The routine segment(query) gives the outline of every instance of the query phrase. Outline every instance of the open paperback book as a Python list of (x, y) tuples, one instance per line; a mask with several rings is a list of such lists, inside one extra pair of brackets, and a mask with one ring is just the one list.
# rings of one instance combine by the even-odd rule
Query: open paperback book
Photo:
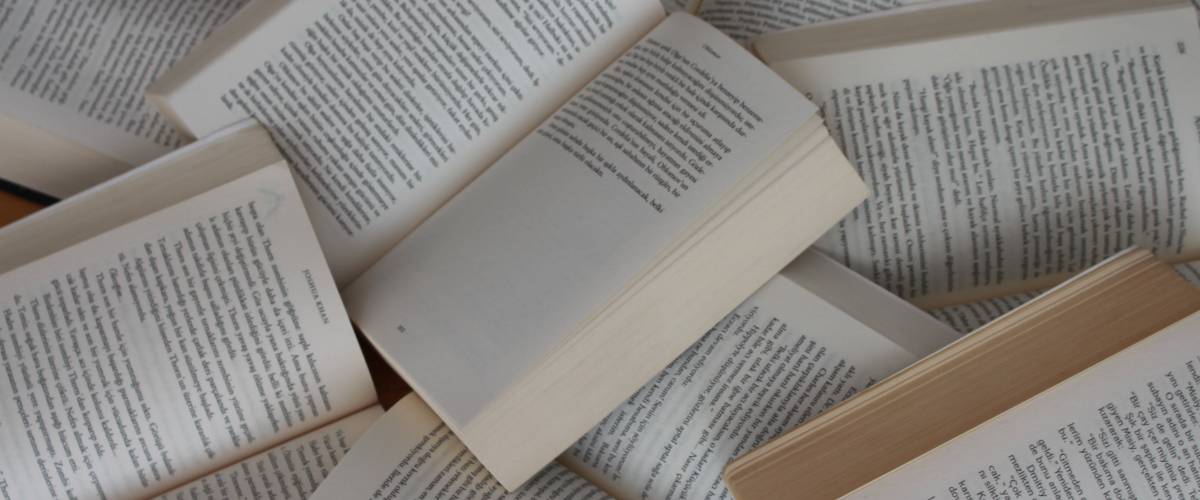
[(1197, 411), (1196, 391), (1200, 388), (1200, 315), (1194, 314), (1035, 397), (850, 494), (855, 498), (893, 498), (897, 495), (926, 498), (950, 498), (968, 493), (977, 498), (998, 498), (1003, 494), (1035, 496), (1070, 495), (1078, 497), (1173, 498), (1196, 498), (1200, 493), (1197, 484)]
[(508, 495), (453, 433), (416, 395), (407, 396), (367, 433), (314, 495), (314, 499), (373, 498), (465, 497), (470, 491), (482, 498), (583, 499), (613, 496), (620, 498), (730, 498), (720, 476), (724, 465), (737, 456), (865, 388), (880, 379), (955, 340), (957, 336), (944, 325), (821, 254), (809, 252), (777, 275), (671, 364), (618, 407), (558, 459), (517, 490)]
[[(813, 106), (735, 42), (690, 15), (676, 14), (664, 20), (657, 2), (646, 0), (595, 4), (547, 2), (571, 15), (549, 16), (539, 27), (573, 35), (554, 39), (518, 36), (527, 16), (547, 15), (540, 3), (510, 12), (506, 4), (464, 11), (458, 3), (416, 5), (406, 11), (390, 3), (291, 2), (256, 16), (240, 15), (162, 81), (156, 100), (195, 134), (246, 113), (263, 121), (296, 169), (319, 237), (331, 266), (343, 281), (361, 274), (344, 292), (351, 317), (377, 349), (502, 483), (515, 488), (552, 460), (782, 268), (866, 196), (863, 186), (823, 128)], [(457, 28), (423, 38), (417, 17), (438, 14), (442, 21), (489, 27), (466, 34)], [(469, 99), (446, 100), (453, 88), (476, 88)]]
[(1009, 410), (849, 494), (848, 498), (881, 499), (897, 497), (943, 499), (968, 497), (985, 499), (1022, 497), (1131, 498), (1200, 498), (1200, 459), (1197, 455), (1200, 405), (1200, 317), (1198, 312)]
[(230, 498), (234, 491), (301, 497), (311, 491), (381, 410), (377, 407), (371, 379), (287, 167), (262, 128), (241, 125), (179, 150), (0, 230), (0, 396), (6, 403), (0, 407), (0, 493), (7, 498), (142, 498), (182, 487), (174, 496), (186, 498)]
[(1200, 174), (1200, 57), (1200, 28), (1193, 5), (1184, 0), (994, 0), (964, 4), (935, 4), (913, 12), (801, 28), (758, 38), (753, 47), (773, 69), (820, 105), (829, 129), (872, 188), (873, 196), (817, 245), (891, 291), (931, 308), (1045, 288), (1127, 246), (1142, 244), (1173, 263), (1200, 258)]
[(162, 155), (182, 144), (183, 139), (146, 100), (143, 93), (150, 82), (224, 21), (232, 16), (248, 0), (181, 0), (169, 2), (112, 2), (104, 0), (61, 2), (14, 0), (0, 5), (0, 152), (0, 178), (57, 198), (66, 197)]
[[(970, 435), (988, 426), (976, 427), (1200, 309), (1200, 292), (1146, 250), (1122, 252), (965, 337), (872, 386), (859, 394), (734, 461), (726, 470), (726, 480), (737, 499), (774, 499), (799, 491), (812, 498), (833, 498), (845, 495), (955, 438)], [(1007, 457), (1003, 469), (1017, 461), (1022, 483), (1039, 483), (1048, 491), (1046, 476), (1062, 487), (1061, 477), (1054, 477), (1070, 466), (1058, 462), (1060, 453), (1045, 449), (1030, 449), (1032, 456), (1023, 452)], [(938, 487), (942, 483), (957, 482), (964, 475), (944, 469), (917, 478), (902, 476), (910, 487)], [(1001, 479), (985, 466), (978, 479), (1007, 488), (1008, 471)], [(1042, 429), (1050, 433), (1073, 434), (1057, 420)], [(1159, 363), (1144, 363), (1130, 368), (1158, 372)], [(875, 495), (908, 497), (885, 488)], [(1023, 433), (1008, 431), (1003, 434), (1012, 446), (1012, 436)], [(1034, 427), (1045, 419), (1035, 418), (1027, 422)], [(1081, 496), (1100, 496), (1092, 489)], [(1064, 400), (1057, 402), (1067, 408), (1074, 404)], [(969, 456), (954, 452), (955, 460)], [(969, 487), (972, 498), (979, 488)], [(1110, 434), (1107, 439), (1126, 439)], [(1100, 456), (1108, 452), (1092, 449)]]

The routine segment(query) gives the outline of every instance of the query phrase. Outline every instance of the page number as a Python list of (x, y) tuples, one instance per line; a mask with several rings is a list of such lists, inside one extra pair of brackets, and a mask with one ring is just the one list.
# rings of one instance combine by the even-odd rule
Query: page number
[(1178, 53), (1182, 55), (1187, 53), (1186, 44), (1182, 41), (1178, 41), (1177, 43), (1177, 47)]

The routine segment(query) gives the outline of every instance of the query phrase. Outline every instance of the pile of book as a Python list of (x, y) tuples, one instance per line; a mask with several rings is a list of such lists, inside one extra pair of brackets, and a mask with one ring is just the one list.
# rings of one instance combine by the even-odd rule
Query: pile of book
[(1187, 0), (610, 0), (606, 1), (192, 0), (145, 2), (14, 0), (0, 6), (0, 184), (0, 205), (27, 216), (0, 229), (0, 498), (474, 498), (485, 499), (1200, 497), (1200, 264), (1200, 136), (1200, 21)]

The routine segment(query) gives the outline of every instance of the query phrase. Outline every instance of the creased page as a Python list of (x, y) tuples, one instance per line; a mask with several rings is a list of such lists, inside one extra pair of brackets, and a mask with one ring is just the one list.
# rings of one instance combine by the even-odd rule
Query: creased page
[(313, 495), (310, 500), (343, 500), (349, 498), (392, 499), (444, 498), (475, 498), (491, 500), (597, 500), (611, 498), (594, 485), (558, 464), (551, 464), (517, 491), (507, 492), (470, 453), (454, 435), (415, 394), (410, 394), (399, 401), (364, 434), (359, 442)]
[(1039, 288), (1131, 245), (1147, 246), (1168, 259), (1186, 260), (1200, 249), (1200, 228), (1194, 216), (1200, 206), (1200, 92), (1194, 82), (1200, 80), (1200, 34), (1194, 9), (1184, 6), (789, 61), (773, 61), (771, 66), (820, 104), (831, 132), (871, 187), (874, 195), (818, 245), (856, 270), (903, 297), (918, 299), (928, 307)]
[(260, 499), (266, 498), (303, 500), (309, 497), (369, 427), (385, 413), (380, 406), (372, 406), (367, 409), (332, 423), (184, 485), (158, 497), (157, 500), (191, 500)]
[(0, 481), (10, 498), (119, 498), (159, 493), (371, 404), (375, 400), (368, 373), (286, 166), (278, 163), (0, 276), (0, 398), (7, 402), (0, 407)]
[(721, 478), (726, 463), (918, 359), (914, 356), (784, 276), (776, 276), (654, 379), (650, 381), (560, 457), (560, 461), (621, 498), (732, 498)]
[(610, 67), (539, 128), (409, 236), (346, 291), (347, 305), (357, 323), (452, 428), (465, 425), (637, 276), (703, 212), (813, 114), (813, 108), (739, 46), (690, 15), (675, 13)]
[(884, 11), (895, 8), (927, 2), (932, 0), (701, 0), (698, 16), (710, 23), (732, 38), (743, 42), (763, 34), (815, 23)]
[(308, 0), (290, 3), (188, 84), (192, 91), (169, 104), (198, 137), (248, 116), (266, 125), (300, 180), (318, 234), (339, 284), (351, 280), (551, 113), (574, 92), (663, 17), (656, 0), (510, 2), (389, 0), (351, 1)]
[(1200, 494), (1200, 458), (1197, 454), (1200, 404), (1200, 316), (1192, 315), (918, 458), (848, 495), (848, 498), (996, 499), (1009, 498), (1197, 498)]
[(142, 93), (151, 81), (238, 10), (248, 0), (181, 0), (169, 2), (116, 2), (100, 0), (59, 1), (14, 0), (0, 6), (0, 112), (65, 137), (104, 154), (133, 165), (142, 164), (184, 143), (168, 122), (147, 103)]

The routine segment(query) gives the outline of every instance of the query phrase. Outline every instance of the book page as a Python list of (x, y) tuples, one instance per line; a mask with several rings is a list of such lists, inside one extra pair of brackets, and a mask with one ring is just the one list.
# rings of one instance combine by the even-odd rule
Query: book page
[(217, 500), (237, 498), (251, 498), (306, 499), (312, 494), (368, 428), (384, 414), (383, 408), (372, 406), (367, 409), (351, 415), (256, 455), (184, 485), (158, 497), (157, 500)]
[(1113, 356), (851, 493), (848, 498), (919, 498), (936, 499), (969, 498), (987, 499), (1044, 497), (1071, 498), (1196, 498), (1200, 493), (1200, 458), (1197, 454), (1200, 406), (1200, 315), (1195, 314)]
[(732, 38), (744, 42), (763, 34), (815, 23), (879, 12), (910, 5), (920, 4), (931, 0), (701, 0), (697, 15), (713, 25)]
[(1194, 82), (1200, 77), (1200, 35), (1194, 10), (1186, 6), (802, 59), (772, 62), (772, 67), (820, 104), (830, 131), (871, 187), (874, 195), (817, 245), (891, 291), (930, 307), (1044, 287), (1129, 245), (1144, 245), (1169, 259), (1186, 260), (1200, 248), (1200, 224), (1190, 216), (1200, 205), (1200, 101)]
[(608, 2), (572, 2), (564, 0), (530, 3), (391, 1), (310, 1), (290, 2), (216, 62), (188, 82), (189, 91), (168, 104), (194, 135), (200, 136), (248, 116), (263, 122), (296, 172), (336, 280), (346, 284), (482, 171), (663, 17), (656, 0), (616, 0)]
[(780, 275), (798, 284), (830, 305), (919, 358), (926, 356), (957, 340), (959, 336), (943, 323), (904, 300), (887, 291), (817, 250), (808, 250), (781, 271)]
[[(998, 318), (1041, 294), (1044, 290), (1031, 291), (997, 297), (930, 310), (930, 314), (939, 320), (953, 328), (961, 334), (967, 334)], [(1174, 269), (1181, 277), (1200, 288), (1200, 262), (1189, 262), (1175, 265)]]
[(248, 0), (185, 0), (169, 2), (138, 2), (14, 0), (0, 6), (0, 108), (0, 113), (33, 125), (131, 165), (143, 164), (183, 144), (184, 140), (167, 121), (147, 103), (142, 92), (158, 76), (240, 8)]
[(650, 381), (573, 446), (559, 460), (620, 498), (731, 498), (722, 480), (722, 470), (731, 460), (919, 359), (785, 276), (776, 276), (654, 379)]
[(448, 428), (414, 393), (403, 398), (366, 431), (359, 442), (313, 495), (310, 500), (341, 500), (349, 498), (396, 499), (436, 498), (476, 498), (494, 500), (596, 500), (610, 498), (602, 490), (558, 464), (552, 464), (515, 492), (507, 492), (470, 453)]
[(33, 192), (37, 198), (44, 198), (48, 201), (68, 197), (129, 170), (130, 164), (107, 156), (43, 129), (4, 114), (0, 112), (0, 149), (7, 154), (0, 156), (0, 179), (21, 189)]
[(692, 16), (678, 13), (671, 16), (417, 230), (346, 290), (347, 305), (359, 326), (453, 429), (466, 424), (645, 270), (690, 225), (812, 115), (813, 108), (744, 49)]
[(165, 208), (272, 164), (283, 161), (266, 132), (251, 122), (242, 122), (165, 155), (40, 210), (29, 217), (0, 230), (0, 270), (1, 274)]
[(0, 440), (7, 444), (0, 458), (0, 482), (12, 498), (116, 498), (157, 494), (370, 405), (375, 398), (368, 373), (286, 166), (280, 162), (212, 190), (0, 275), (0, 400)]

